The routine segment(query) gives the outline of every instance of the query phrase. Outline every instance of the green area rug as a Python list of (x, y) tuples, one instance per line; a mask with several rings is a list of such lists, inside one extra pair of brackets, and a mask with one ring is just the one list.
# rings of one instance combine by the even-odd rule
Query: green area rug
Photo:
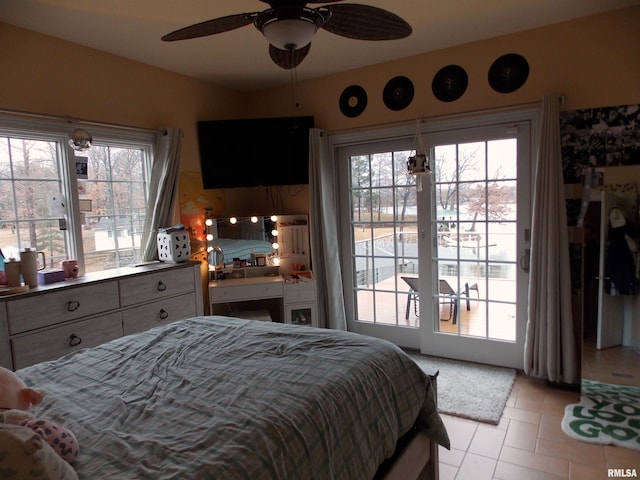
[(443, 413), (497, 425), (501, 418), (515, 380), (516, 373), (514, 369), (428, 356), (413, 353), (409, 353), (410, 357), (428, 373), (434, 369), (439, 370), (437, 382), (438, 410)]
[(561, 424), (562, 429), (569, 437), (587, 442), (601, 444), (613, 444), (640, 451), (640, 387), (616, 385), (587, 380), (583, 380), (580, 403), (567, 405)]

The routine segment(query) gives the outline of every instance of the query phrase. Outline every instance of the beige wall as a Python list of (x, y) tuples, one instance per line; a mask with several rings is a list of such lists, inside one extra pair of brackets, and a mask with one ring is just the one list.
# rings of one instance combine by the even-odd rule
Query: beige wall
[[(545, 92), (554, 91), (567, 95), (566, 109), (640, 103), (640, 6), (517, 34), (500, 37), (304, 82), (296, 85), (300, 104), (295, 114), (315, 116), (317, 126), (333, 132), (348, 129), (414, 120), (419, 117), (447, 114), (539, 101)], [(248, 96), (166, 71), (0, 23), (0, 108), (43, 113), (151, 128), (170, 126), (183, 128), (184, 134), (181, 171), (200, 171), (196, 127), (197, 120), (255, 116), (283, 116), (292, 114), (290, 86), (258, 92)], [(225, 192), (226, 208), (237, 214), (295, 213), (308, 211), (308, 189), (295, 187), (231, 189)], [(497, 57), (508, 52), (518, 52), (529, 60), (530, 77), (522, 88), (510, 95), (493, 92), (486, 80), (488, 68)], [(441, 67), (453, 63), (463, 66), (470, 77), (467, 91), (458, 101), (447, 103), (439, 102), (431, 93), (431, 79)], [(413, 102), (404, 111), (392, 112), (383, 105), (382, 92), (387, 80), (398, 75), (408, 76), (414, 83), (416, 92)], [(339, 112), (338, 100), (343, 89), (352, 84), (362, 85), (369, 94), (368, 107), (361, 116), (350, 120)]]
[(179, 127), (184, 130), (182, 170), (200, 170), (196, 126), (197, 120), (212, 118), (229, 118), (237, 115), (240, 98), (238, 93), (160, 69), (5, 24), (0, 24), (0, 108), (56, 115), (145, 128)]
[[(421, 117), (464, 112), (543, 100), (544, 93), (553, 91), (567, 95), (565, 109), (640, 103), (640, 6), (619, 11), (520, 33), (495, 38), (342, 73), (311, 81), (300, 83), (297, 87), (300, 105), (298, 109), (301, 115), (315, 115), (317, 127), (331, 131), (411, 120)], [(501, 94), (492, 90), (487, 81), (487, 73), (492, 62), (504, 53), (520, 53), (528, 60), (530, 68), (529, 78), (522, 88), (510, 94)], [(458, 64), (466, 70), (469, 78), (469, 85), (464, 95), (456, 101), (447, 103), (436, 100), (431, 91), (432, 79), (439, 69), (450, 64)], [(255, 94), (252, 103), (254, 116), (291, 115), (291, 91), (289, 86)], [(387, 109), (382, 102), (382, 92), (387, 81), (398, 75), (408, 76), (414, 84), (415, 95), (412, 103), (404, 110), (396, 112)], [(341, 114), (338, 105), (340, 95), (345, 88), (353, 84), (361, 85), (368, 92), (368, 104), (363, 114), (351, 120)], [(304, 69), (304, 61), (299, 68), (301, 73)], [(313, 61), (311, 54), (305, 62)]]

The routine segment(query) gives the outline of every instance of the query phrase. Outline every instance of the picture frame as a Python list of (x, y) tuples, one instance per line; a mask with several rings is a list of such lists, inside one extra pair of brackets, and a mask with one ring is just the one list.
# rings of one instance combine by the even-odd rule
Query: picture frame
[(285, 306), (285, 323), (295, 325), (318, 327), (317, 320), (317, 313), (315, 303), (301, 303), (299, 304), (290, 304)]

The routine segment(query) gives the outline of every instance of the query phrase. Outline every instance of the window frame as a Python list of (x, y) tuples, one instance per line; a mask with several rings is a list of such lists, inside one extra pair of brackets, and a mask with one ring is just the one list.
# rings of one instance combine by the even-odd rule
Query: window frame
[(138, 149), (142, 151), (142, 173), (148, 199), (152, 164), (155, 152), (156, 132), (151, 130), (106, 125), (70, 120), (66, 122), (28, 114), (22, 115), (0, 114), (0, 136), (19, 137), (45, 141), (56, 142), (58, 146), (58, 169), (60, 177), (61, 191), (67, 202), (66, 212), (67, 228), (64, 234), (66, 252), (69, 258), (77, 259), (80, 273), (85, 273), (84, 252), (82, 234), (80, 203), (78, 192), (78, 180), (75, 167), (76, 151), (68, 144), (69, 134), (76, 128), (83, 128), (90, 132), (93, 138), (93, 145), (119, 148)]

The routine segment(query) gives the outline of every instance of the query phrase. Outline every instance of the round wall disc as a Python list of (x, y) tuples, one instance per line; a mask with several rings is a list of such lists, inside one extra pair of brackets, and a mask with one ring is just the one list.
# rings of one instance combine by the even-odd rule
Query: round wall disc
[(339, 108), (344, 115), (351, 118), (359, 116), (365, 109), (367, 105), (367, 94), (363, 87), (356, 85), (352, 85), (346, 88), (345, 88), (340, 97), (339, 102)]
[(436, 98), (444, 102), (451, 102), (456, 100), (462, 96), (466, 90), (468, 85), (468, 76), (465, 70), (461, 67), (457, 65), (449, 65), (440, 69), (433, 78), (432, 85), (432, 91)]
[(491, 87), (496, 91), (500, 93), (510, 93), (515, 91), (521, 87), (527, 80), (529, 73), (529, 66), (527, 60), (519, 54), (512, 53), (503, 55), (493, 62), (488, 73), (488, 80)]
[(392, 110), (401, 110), (407, 107), (412, 101), (414, 94), (414, 86), (409, 78), (402, 76), (398, 76), (391, 79), (386, 85), (383, 92), (383, 100), (385, 105)]

